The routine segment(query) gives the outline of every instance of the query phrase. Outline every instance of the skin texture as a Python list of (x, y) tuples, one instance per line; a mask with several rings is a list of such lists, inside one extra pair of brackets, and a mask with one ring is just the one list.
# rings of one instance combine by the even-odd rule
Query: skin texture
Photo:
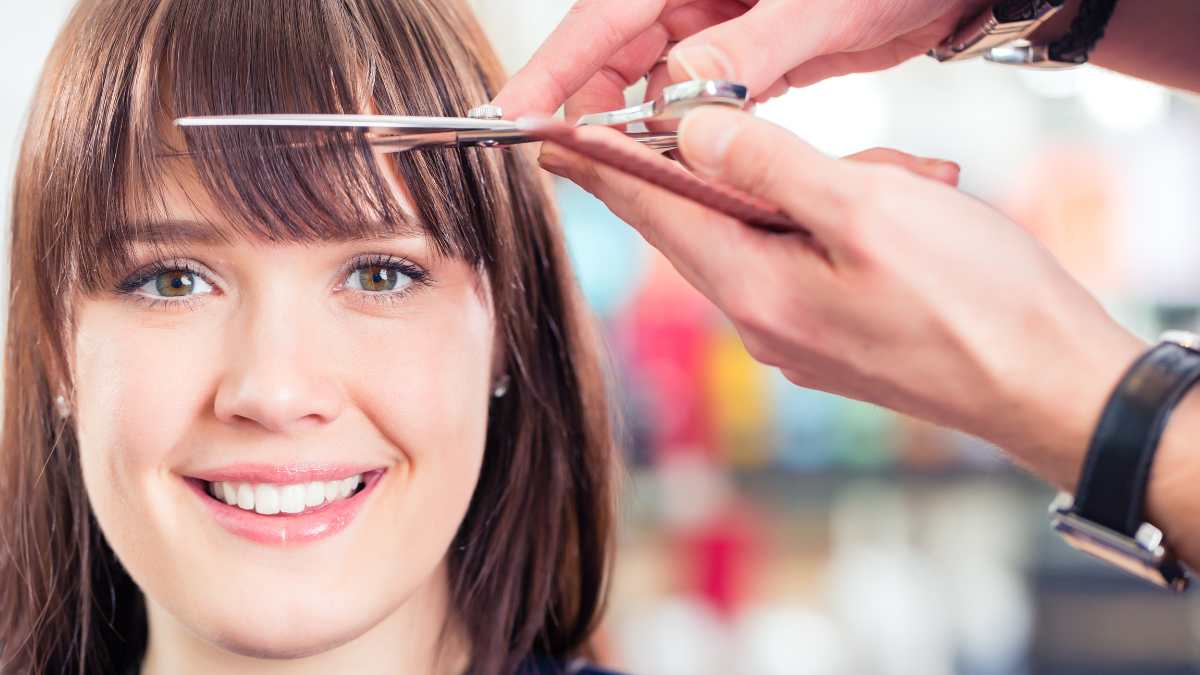
[[(106, 538), (147, 597), (151, 637), (142, 673), (441, 673), (461, 672), (469, 649), (452, 629), (443, 660), (435, 662), (435, 634), (449, 607), (445, 554), (469, 504), (482, 461), (492, 370), (494, 324), (487, 285), (465, 262), (436, 256), (424, 236), (399, 236), (376, 241), (301, 244), (253, 242), (186, 244), (175, 255), (203, 266), (212, 285), (195, 283), (192, 308), (148, 307), (115, 293), (80, 300), (74, 354), (78, 432), (87, 493)], [(389, 469), (351, 526), (331, 538), (290, 548), (269, 547), (236, 537), (217, 525), (179, 476), (240, 462), (286, 463), (317, 461), (365, 462)], [(407, 286), (412, 292), (391, 302), (372, 302), (361, 286), (351, 288), (342, 266), (357, 256), (388, 253), (426, 269), (431, 283)], [(179, 170), (165, 188), (168, 217), (222, 221), (190, 175)], [(153, 281), (138, 292), (160, 297)], [(153, 262), (147, 247), (138, 264)]]
[[(518, 70), (493, 102), (503, 107), (507, 117), (552, 111), (569, 98), (583, 111), (621, 108), (621, 90), (653, 69), (648, 88), (652, 95), (665, 84), (694, 76), (733, 79), (745, 84), (759, 101), (784, 93), (789, 86), (801, 86), (841, 73), (885, 69), (924, 52), (949, 33), (962, 17), (983, 7), (987, 1), (899, 0), (654, 0), (643, 2), (612, 0), (580, 0), (523, 69)], [(668, 64), (654, 65), (670, 42), (678, 42), (670, 50)]]
[[(504, 108), (506, 117), (551, 112), (570, 98), (577, 114), (621, 107), (623, 88), (650, 72), (648, 91), (651, 96), (668, 83), (699, 77), (732, 79), (746, 84), (757, 101), (833, 76), (886, 69), (926, 52), (948, 35), (959, 22), (980, 12), (991, 3), (987, 0), (651, 0), (636, 2), (621, 0), (579, 0), (525, 66), (515, 73), (493, 102)], [(1095, 64), (1168, 85), (1200, 92), (1200, 64), (1192, 46), (1200, 24), (1200, 6), (1190, 0), (1141, 0), (1120, 3), (1090, 60)], [(1034, 37), (1049, 41), (1067, 32), (1080, 0), (1067, 0), (1065, 8)], [(670, 45), (667, 64), (654, 65)]]
[[(1017, 462), (1062, 489), (1073, 490), (1092, 431), (1112, 386), (1147, 344), (1123, 328), (1020, 227), (994, 209), (958, 191), (921, 160), (900, 154), (832, 160), (780, 128), (739, 111), (697, 109), (679, 125), (681, 158), (693, 171), (774, 202), (815, 234), (815, 240), (766, 234), (547, 143), (540, 163), (596, 195), (670, 259), (681, 274), (731, 318), (752, 356), (779, 369), (796, 384), (858, 398), (985, 437), (1009, 452)], [(649, 73), (648, 97), (672, 81), (709, 77), (744, 81), (758, 101), (830, 76), (887, 68), (927, 51), (965, 17), (977, 14), (988, 2), (935, 2), (931, 0), (662, 0), (640, 3), (582, 0), (495, 99), (510, 117), (552, 111), (565, 101), (566, 118), (622, 106), (624, 86)], [(1200, 89), (1192, 38), (1200, 28), (1200, 9), (1190, 0), (1121, 2), (1092, 58), (1094, 63), (1173, 86)], [(1194, 489), (1199, 469), (1187, 440), (1200, 434), (1200, 394), (1193, 394), (1174, 412), (1153, 467), (1147, 501), (1148, 514), (1194, 568), (1200, 561), (1200, 498)], [(1051, 40), (1067, 30), (1079, 0), (1069, 0), (1066, 9), (1037, 36)], [(654, 65), (672, 40), (667, 64)]]
[[(1195, 36), (1200, 30), (1200, 5), (1192, 0), (1138, 0), (1118, 2), (1103, 36), (1089, 55), (1089, 63), (1172, 87), (1200, 92), (1200, 57), (1194, 49)], [(1038, 40), (1051, 41), (1066, 34), (1082, 0), (1067, 0), (1062, 11), (1034, 37)]]

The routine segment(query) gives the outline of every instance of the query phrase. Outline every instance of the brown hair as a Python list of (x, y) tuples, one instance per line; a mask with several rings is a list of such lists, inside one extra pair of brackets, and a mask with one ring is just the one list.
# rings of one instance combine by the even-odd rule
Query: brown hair
[(128, 259), (128, 230), (154, 211), (165, 162), (184, 157), (241, 236), (287, 241), (336, 240), (414, 225), (423, 229), (441, 252), (473, 263), (491, 284), (502, 363), (513, 378), (508, 395), (492, 401), (482, 470), (470, 506), (448, 554), (453, 610), (469, 633), (475, 674), (508, 673), (527, 655), (590, 656), (588, 641), (603, 610), (613, 545), (615, 456), (597, 350), (574, 285), (551, 204), (528, 152), (479, 149), (436, 149), (393, 156), (417, 213), (406, 217), (387, 188), (361, 133), (327, 134), (314, 144), (311, 132), (258, 128), (190, 130), (172, 145), (163, 120), (185, 115), (297, 112), (456, 115), (493, 97), (501, 73), (474, 18), (457, 2), (417, 0), (85, 0), (72, 12), (45, 66), (22, 146), (15, 189), (0, 491), (0, 672), (114, 672), (138, 663), (146, 644), (144, 599), (102, 536), (85, 495), (73, 426), (53, 413), (60, 386), (69, 400), (72, 299), (105, 290)]

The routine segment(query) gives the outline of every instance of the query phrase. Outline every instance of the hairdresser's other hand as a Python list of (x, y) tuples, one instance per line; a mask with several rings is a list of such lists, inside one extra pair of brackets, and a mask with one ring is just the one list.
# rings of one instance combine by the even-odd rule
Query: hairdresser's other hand
[[(528, 63), (512, 77), (493, 102), (503, 107), (507, 118), (532, 113), (551, 113), (573, 95), (581, 98), (578, 107), (583, 113), (623, 106), (622, 90), (653, 69), (650, 92), (666, 83), (697, 77), (735, 80), (746, 84), (758, 100), (782, 93), (789, 86), (802, 86), (834, 75), (884, 69), (927, 51), (952, 31), (961, 19), (987, 5), (986, 0), (578, 0)], [(653, 68), (668, 42), (680, 42), (669, 51), (669, 78), (662, 67)]]
[[(757, 229), (555, 147), (543, 151), (542, 163), (592, 192), (668, 257), (677, 270), (731, 319), (753, 358), (779, 369), (796, 384), (867, 401), (989, 439), (1060, 487), (1072, 486), (1098, 412), (1123, 371), (1146, 344), (1116, 323), (1031, 235), (991, 207), (951, 186), (937, 163), (926, 166), (900, 155), (845, 161), (826, 156), (783, 129), (740, 111), (708, 106), (689, 113), (680, 129), (680, 150), (692, 170), (773, 202), (814, 235), (777, 234)], [(607, 133), (639, 152), (649, 152), (610, 129), (591, 128), (586, 133)]]

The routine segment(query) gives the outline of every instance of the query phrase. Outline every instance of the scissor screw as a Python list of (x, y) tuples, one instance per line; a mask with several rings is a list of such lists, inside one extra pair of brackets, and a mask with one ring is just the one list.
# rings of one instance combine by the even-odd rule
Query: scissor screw
[(503, 112), (500, 106), (489, 104), (484, 104), (473, 108), (468, 111), (467, 117), (475, 119), (494, 120), (502, 119)]

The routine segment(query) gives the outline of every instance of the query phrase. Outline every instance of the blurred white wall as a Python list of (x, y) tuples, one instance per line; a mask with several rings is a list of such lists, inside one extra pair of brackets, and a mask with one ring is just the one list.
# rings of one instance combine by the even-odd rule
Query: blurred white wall
[[(26, 111), (43, 62), (56, 34), (74, 0), (41, 0), (37, 2), (6, 2), (0, 5), (0, 242), (0, 285), (5, 289), (0, 298), (0, 310), (5, 310), (7, 303), (9, 227), (13, 172), (17, 157), (20, 136), (23, 129)], [(7, 311), (0, 311), (0, 330), (5, 325)]]
[(571, 0), (523, 0), (519, 4), (509, 0), (468, 0), (468, 4), (474, 9), (479, 20), (497, 52), (506, 70), (510, 75), (526, 62), (540, 43), (562, 19), (572, 4)]

